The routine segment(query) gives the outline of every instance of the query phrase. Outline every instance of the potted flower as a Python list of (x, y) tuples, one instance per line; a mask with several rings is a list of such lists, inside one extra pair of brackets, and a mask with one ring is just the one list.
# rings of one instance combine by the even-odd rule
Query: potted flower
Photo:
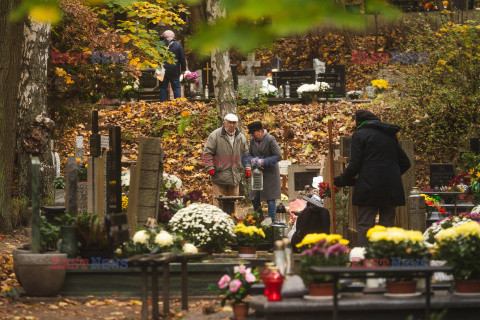
[[(382, 266), (391, 266), (393, 259), (401, 263), (400, 261), (421, 261), (428, 258), (429, 252), (423, 241), (423, 237), (422, 233), (418, 231), (406, 230), (396, 227), (388, 228), (378, 225), (368, 230), (367, 234), (368, 242), (366, 250), (366, 259), (378, 259), (382, 261)], [(387, 292), (390, 294), (404, 294), (409, 293), (414, 294), (416, 289), (416, 280), (409, 276), (403, 276), (399, 277), (388, 277), (387, 282)]]
[(146, 229), (137, 231), (131, 240), (123, 244), (116, 252), (120, 257), (127, 257), (139, 254), (145, 254), (150, 253), (154, 254), (159, 253), (173, 252), (198, 253), (197, 247), (183, 240), (181, 236), (171, 233), (161, 229)]
[(424, 241), (425, 245), (429, 248), (433, 248), (437, 245), (436, 240), (436, 235), (441, 231), (453, 227), (464, 224), (470, 221), (475, 221), (480, 222), (480, 214), (466, 213), (461, 213), (457, 216), (449, 216), (441, 220), (434, 223), (425, 231), (423, 235), (424, 237)]
[(262, 229), (255, 226), (247, 226), (242, 222), (237, 224), (234, 230), (237, 240), (238, 247), (239, 257), (244, 258), (250, 258), (255, 256), (256, 249), (260, 244), (261, 240), (265, 238), (265, 234)]
[(203, 250), (210, 253), (217, 252), (223, 252), (226, 246), (234, 240), (235, 236), (234, 232), (235, 224), (232, 218), (227, 214), (217, 207), (212, 205), (206, 204), (194, 203), (184, 208), (180, 209), (172, 218), (169, 223), (171, 230), (182, 235), (185, 239)]
[(447, 264), (453, 268), (453, 275), (455, 280), (457, 293), (480, 293), (480, 265), (477, 263), (480, 259), (480, 226), (478, 222), (474, 221), (469, 221), (465, 223), (446, 229), (440, 231), (435, 237), (437, 244), (434, 252), (434, 256), (440, 259), (445, 260)]
[(196, 84), (197, 86), (199, 75), (195, 72), (191, 72), (187, 70), (180, 78), (180, 82), (184, 85), (184, 96), (187, 97), (192, 97), (196, 92)]
[(269, 97), (276, 97), (278, 93), (278, 89), (273, 85), (272, 78), (271, 74), (269, 74), (266, 79), (262, 82), (262, 85), (260, 89), (260, 93), (262, 96)]
[(221, 303), (222, 308), (228, 301), (232, 306), (234, 319), (243, 319), (247, 318), (248, 312), (248, 304), (245, 300), (250, 293), (251, 287), (258, 279), (258, 270), (245, 267), (245, 265), (234, 266), (233, 274), (231, 273), (223, 275), (219, 281), (216, 288), (211, 288), (216, 290), (218, 294), (223, 296)]
[(297, 90), (297, 94), (307, 103), (311, 103), (317, 101), (318, 101), (319, 97), (320, 97), (320, 93), (324, 93), (331, 89), (330, 85), (328, 83), (322, 82), (317, 82), (314, 84), (302, 84)]
[(315, 274), (309, 269), (313, 266), (322, 267), (340, 267), (345, 266), (349, 260), (348, 249), (346, 246), (349, 242), (340, 235), (334, 234), (328, 235), (323, 233), (321, 234), (307, 234), (299, 244), (295, 245), (299, 248), (305, 249), (301, 254), (301, 266), (299, 274), (308, 288), (310, 296), (329, 296), (333, 295), (333, 279), (331, 275), (325, 274)]

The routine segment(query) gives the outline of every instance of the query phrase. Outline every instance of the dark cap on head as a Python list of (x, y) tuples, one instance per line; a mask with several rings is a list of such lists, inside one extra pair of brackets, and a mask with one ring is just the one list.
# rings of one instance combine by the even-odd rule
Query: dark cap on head
[(255, 121), (251, 123), (247, 126), (248, 128), (248, 134), (252, 134), (256, 131), (259, 130), (263, 130), (263, 127), (261, 122), (259, 121)]
[(356, 124), (357, 126), (361, 125), (364, 121), (369, 120), (379, 120), (380, 122), (380, 118), (371, 112), (367, 110), (357, 110), (355, 113), (355, 118)]

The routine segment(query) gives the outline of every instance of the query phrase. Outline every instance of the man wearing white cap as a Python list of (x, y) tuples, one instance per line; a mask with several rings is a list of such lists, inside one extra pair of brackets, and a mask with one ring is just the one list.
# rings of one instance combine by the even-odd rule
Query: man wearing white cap
[(213, 205), (220, 206), (217, 199), (220, 195), (229, 196), (239, 196), (239, 184), (244, 173), (248, 179), (251, 175), (250, 166), (242, 167), (242, 159), (248, 152), (246, 136), (237, 129), (238, 116), (230, 113), (224, 117), (224, 126), (215, 130), (209, 135), (202, 157), (203, 163), (206, 171), (210, 176), (212, 182), (213, 196)]

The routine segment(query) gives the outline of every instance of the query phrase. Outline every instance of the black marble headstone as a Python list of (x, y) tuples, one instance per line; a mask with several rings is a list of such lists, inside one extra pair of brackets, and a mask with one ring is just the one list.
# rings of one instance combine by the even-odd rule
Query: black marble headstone
[(437, 187), (448, 186), (450, 181), (456, 176), (453, 164), (448, 164), (450, 163), (445, 164), (441, 163), (442, 164), (430, 164), (430, 187), (433, 188)]
[(107, 211), (109, 214), (116, 213), (121, 213), (122, 209), (121, 168), (121, 130), (119, 126), (114, 127), (109, 129), (110, 143), (111, 148), (107, 153), (107, 163), (106, 167), (107, 185)]
[(294, 98), (298, 97), (296, 90), (303, 84), (315, 84), (315, 70), (295, 70), (293, 71), (281, 71), (272, 73), (273, 83), (275, 87), (279, 88), (280, 85), (285, 86), (286, 82), (288, 81), (290, 85), (290, 97)]
[(330, 84), (332, 94), (334, 98), (341, 98), (346, 96), (346, 76), (345, 65), (327, 65), (324, 73), (319, 73), (317, 77), (317, 82), (325, 82)]
[(294, 172), (294, 189), (295, 191), (299, 191), (304, 190), (306, 185), (310, 186), (312, 184), (313, 178), (314, 178), (318, 176), (318, 171), (310, 171), (308, 172)]

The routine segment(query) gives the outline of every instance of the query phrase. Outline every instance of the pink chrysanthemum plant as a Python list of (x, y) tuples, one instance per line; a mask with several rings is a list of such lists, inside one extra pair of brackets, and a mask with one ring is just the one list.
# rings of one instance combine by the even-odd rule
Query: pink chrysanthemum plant
[(258, 274), (258, 270), (249, 268), (242, 264), (234, 267), (233, 273), (229, 273), (222, 276), (216, 286), (211, 286), (210, 289), (217, 291), (217, 295), (223, 296), (221, 302), (222, 307), (228, 302), (232, 305), (244, 302), (250, 293), (252, 285), (259, 279)]

